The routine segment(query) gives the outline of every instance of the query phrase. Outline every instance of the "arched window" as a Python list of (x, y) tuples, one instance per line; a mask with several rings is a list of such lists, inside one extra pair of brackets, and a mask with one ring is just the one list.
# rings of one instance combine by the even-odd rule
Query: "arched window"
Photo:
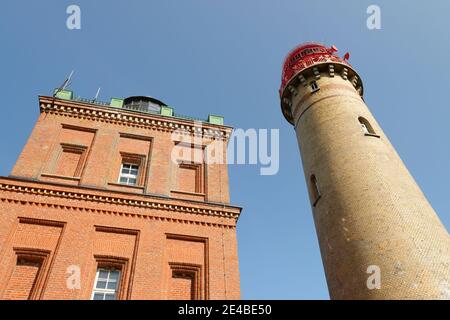
[(373, 128), (369, 122), (368, 121), (368, 120), (362, 117), (359, 117), (358, 119), (360, 123), (363, 133), (366, 135), (378, 136), (375, 132)]
[(310, 178), (309, 185), (311, 200), (313, 208), (314, 207), (320, 198), (321, 196), (316, 176), (313, 173)]

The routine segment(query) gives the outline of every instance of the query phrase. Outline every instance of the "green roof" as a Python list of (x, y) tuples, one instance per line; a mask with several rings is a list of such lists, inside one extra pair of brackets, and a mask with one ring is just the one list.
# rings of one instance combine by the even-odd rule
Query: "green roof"
[(175, 113), (173, 108), (165, 105), (161, 105), (159, 111), (151, 110), (139, 110), (127, 108), (124, 103), (125, 99), (119, 98), (111, 98), (110, 102), (104, 102), (97, 100), (92, 100), (79, 97), (74, 95), (73, 91), (65, 89), (55, 89), (53, 95), (55, 97), (60, 99), (73, 101), (86, 103), (105, 107), (109, 107), (123, 109), (129, 111), (141, 113), (154, 114), (160, 115), (166, 117), (178, 118), (180, 119), (205, 122), (216, 125), (224, 125), (224, 118), (221, 116), (213, 115), (209, 115), (207, 119), (202, 119), (183, 115)]

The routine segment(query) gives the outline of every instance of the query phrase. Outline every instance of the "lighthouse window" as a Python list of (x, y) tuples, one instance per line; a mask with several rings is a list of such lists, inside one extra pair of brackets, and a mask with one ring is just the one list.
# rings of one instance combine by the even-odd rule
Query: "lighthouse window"
[(310, 187), (310, 194), (313, 208), (314, 207), (315, 207), (317, 203), (321, 196), (317, 180), (315, 175), (313, 173), (310, 178), (310, 184), (309, 189)]
[(320, 88), (316, 81), (312, 81), (310, 85), (311, 86), (311, 90), (312, 92), (316, 92), (316, 91), (320, 90)]
[(369, 133), (369, 131), (365, 123), (361, 123), (361, 126), (364, 133)]
[(366, 135), (380, 137), (376, 133), (371, 125), (368, 121), (368, 120), (362, 117), (359, 117), (358, 119), (363, 132)]

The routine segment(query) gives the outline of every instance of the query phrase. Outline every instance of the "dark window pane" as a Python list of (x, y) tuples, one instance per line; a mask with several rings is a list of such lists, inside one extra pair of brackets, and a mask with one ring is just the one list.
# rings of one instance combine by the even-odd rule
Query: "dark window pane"
[(106, 287), (106, 281), (97, 281), (97, 283), (96, 288), (101, 289), (105, 289)]
[(108, 282), (107, 287), (107, 289), (114, 290), (115, 290), (117, 286), (117, 282)]
[(119, 278), (120, 272), (118, 271), (111, 271), (110, 274), (109, 279), (113, 281), (117, 281)]
[(95, 293), (93, 299), (94, 300), (104, 300), (104, 294), (102, 293)]
[(105, 294), (105, 299), (103, 300), (115, 300), (115, 294)]
[(120, 183), (127, 183), (127, 178), (123, 177), (120, 178)]

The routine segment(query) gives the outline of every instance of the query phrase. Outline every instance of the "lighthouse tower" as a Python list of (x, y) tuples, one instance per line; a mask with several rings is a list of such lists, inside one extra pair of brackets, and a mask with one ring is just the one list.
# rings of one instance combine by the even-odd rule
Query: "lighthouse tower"
[(313, 42), (299, 46), (289, 53), (284, 63), (280, 92), (282, 112), (287, 120), (294, 126), (299, 145), (323, 262), (331, 299), (450, 299), (450, 237), (431, 206), (407, 169), (363, 100), (363, 84), (358, 74), (347, 61), (348, 55), (343, 58), (338, 57), (334, 46), (330, 48)]

